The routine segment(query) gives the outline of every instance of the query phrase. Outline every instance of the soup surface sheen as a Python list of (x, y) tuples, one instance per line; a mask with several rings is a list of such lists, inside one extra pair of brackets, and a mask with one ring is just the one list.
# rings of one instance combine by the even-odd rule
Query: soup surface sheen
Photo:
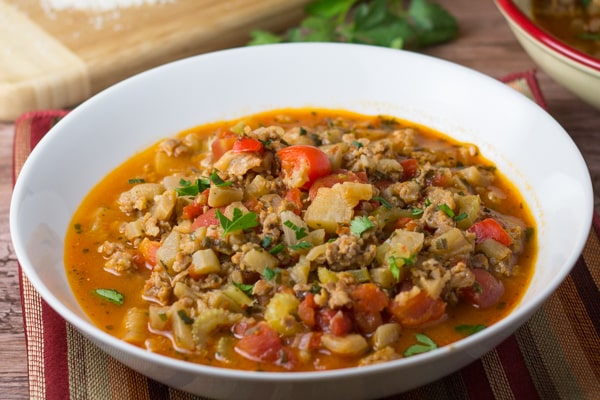
[(600, 0), (565, 0), (561, 1), (551, 0), (533, 0), (532, 4), (534, 18), (540, 25), (543, 28), (561, 40), (581, 51), (595, 58), (600, 59)]
[(66, 234), (65, 263), (70, 283), (78, 301), (94, 323), (106, 332), (150, 351), (198, 363), (236, 369), (271, 371), (313, 371), (365, 365), (416, 355), (456, 341), (492, 325), (513, 310), (530, 281), (536, 252), (534, 221), (517, 190), (470, 144), (458, 143), (426, 127), (389, 117), (361, 115), (339, 110), (309, 109), (283, 109), (193, 128), (165, 140), (132, 157), (102, 180), (89, 194), (78, 209)]

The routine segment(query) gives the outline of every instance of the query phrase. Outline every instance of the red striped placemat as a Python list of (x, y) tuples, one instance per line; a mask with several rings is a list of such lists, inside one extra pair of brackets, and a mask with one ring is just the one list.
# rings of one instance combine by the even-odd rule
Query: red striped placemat
[[(599, 399), (600, 394), (600, 218), (595, 213), (592, 228), (583, 252), (571, 273), (559, 288), (525, 325), (496, 348), (462, 369), (440, 380), (388, 399), (467, 399), (471, 400), (506, 399)], [(66, 322), (44, 302), (21, 271), (21, 293), (28, 358), (30, 398), (54, 400), (73, 399), (201, 399), (187, 393), (170, 388), (130, 369), (100, 350)], [(61, 110), (46, 110), (23, 115), (15, 124), (14, 157), (14, 176), (17, 176), (30, 151), (57, 120), (68, 112)], [(539, 103), (545, 105), (532, 71), (507, 76), (503, 81)]]

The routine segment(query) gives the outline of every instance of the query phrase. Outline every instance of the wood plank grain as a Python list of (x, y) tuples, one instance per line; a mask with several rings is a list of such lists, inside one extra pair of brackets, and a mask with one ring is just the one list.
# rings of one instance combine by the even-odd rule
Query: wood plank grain
[(152, 67), (185, 57), (215, 50), (243, 45), (249, 41), (249, 32), (253, 29), (281, 30), (301, 19), (306, 0), (253, 0), (175, 0), (171, 2), (105, 11), (68, 9), (62, 10), (48, 10), (40, 1), (0, 0), (0, 48), (4, 48), (0, 65), (0, 120), (12, 120), (25, 111), (43, 108), (59, 108), (72, 106), (116, 82)]

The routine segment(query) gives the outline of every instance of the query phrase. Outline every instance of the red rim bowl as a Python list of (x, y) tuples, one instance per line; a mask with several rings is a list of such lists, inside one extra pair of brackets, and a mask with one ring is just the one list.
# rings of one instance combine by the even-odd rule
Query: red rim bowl
[(570, 46), (543, 30), (532, 21), (513, 0), (496, 0), (496, 4), (504, 14), (534, 39), (542, 43), (556, 52), (578, 63), (600, 72), (600, 59), (594, 58)]

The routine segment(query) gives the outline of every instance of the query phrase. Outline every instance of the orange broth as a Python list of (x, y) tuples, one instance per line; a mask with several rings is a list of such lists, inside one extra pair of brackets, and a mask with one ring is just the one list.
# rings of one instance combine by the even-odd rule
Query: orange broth
[[(74, 215), (65, 239), (65, 258), (66, 272), (75, 297), (94, 324), (104, 331), (120, 339), (127, 333), (123, 322), (128, 309), (135, 307), (147, 310), (150, 302), (142, 298), (144, 284), (150, 275), (150, 269), (142, 267), (133, 272), (119, 275), (108, 271), (104, 268), (105, 258), (97, 249), (105, 241), (121, 240), (120, 226), (125, 219), (116, 202), (121, 193), (131, 188), (131, 178), (142, 179), (146, 182), (158, 182), (163, 176), (180, 171), (192, 172), (202, 157), (195, 154), (161, 161), (160, 171), (156, 169), (157, 157), (157, 144), (133, 156), (101, 180), (85, 198)], [(440, 347), (464, 338), (467, 334), (457, 331), (457, 326), (489, 326), (503, 318), (518, 304), (532, 277), (537, 249), (535, 235), (531, 235), (524, 251), (520, 255), (512, 277), (502, 279), (506, 291), (496, 306), (483, 310), (464, 303), (447, 308), (447, 320), (432, 326), (404, 327), (394, 347), (400, 353), (416, 343), (415, 334), (424, 333)], [(227, 361), (210, 353), (188, 351), (174, 347), (170, 335), (146, 329), (144, 342), (135, 344), (155, 352), (197, 363), (235, 369), (287, 371), (331, 369), (355, 366), (359, 357), (337, 355), (322, 350), (311, 363), (298, 365), (290, 369), (267, 363), (259, 362), (234, 354)], [(285, 127), (300, 126), (308, 128), (327, 118), (341, 118), (347, 120), (372, 121), (375, 126), (379, 117), (365, 116), (340, 110), (287, 109), (267, 112), (243, 118), (238, 121), (218, 122), (192, 128), (177, 136), (182, 137), (191, 133), (206, 139), (221, 128), (234, 126), (241, 120), (252, 127), (266, 126), (277, 124)], [(521, 195), (512, 183), (496, 172), (497, 180), (494, 184), (507, 195), (498, 211), (521, 218), (530, 229), (535, 226), (534, 220)], [(461, 145), (452, 139), (432, 129), (406, 121), (400, 121), (403, 126), (412, 127), (418, 130), (420, 146), (427, 149), (452, 149)], [(95, 294), (97, 288), (111, 288), (122, 294), (124, 298), (123, 304), (117, 305)], [(492, 164), (481, 156), (476, 155), (475, 162), (488, 166)]]

